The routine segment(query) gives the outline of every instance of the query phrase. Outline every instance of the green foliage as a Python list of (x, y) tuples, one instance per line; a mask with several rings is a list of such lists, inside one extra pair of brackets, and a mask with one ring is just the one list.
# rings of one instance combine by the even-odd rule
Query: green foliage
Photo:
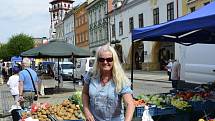
[(82, 92), (79, 91), (75, 92), (71, 97), (70, 95), (69, 100), (75, 104), (79, 105), (82, 104), (81, 93)]
[(73, 95), (68, 98), (68, 100), (72, 102), (72, 103), (80, 106), (81, 110), (83, 110), (82, 97), (81, 98), (82, 92), (78, 91), (73, 94)]
[(0, 46), (0, 59), (7, 60), (11, 59), (10, 58), (10, 55), (8, 51), (8, 47), (7, 44), (4, 44)]
[(18, 56), (19, 55), (23, 52), (28, 50), (34, 47), (34, 41), (32, 37), (28, 35), (24, 34), (17, 34), (19, 35), (15, 35), (10, 38), (9, 41), (7, 45), (8, 50), (10, 54), (10, 55), (14, 56)]

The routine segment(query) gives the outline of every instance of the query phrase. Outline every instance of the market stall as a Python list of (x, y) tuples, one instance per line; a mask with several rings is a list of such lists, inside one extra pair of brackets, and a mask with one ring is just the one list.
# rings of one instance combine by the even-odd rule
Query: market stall
[[(151, 116), (155, 119), (161, 121), (169, 120), (174, 121), (178, 121), (179, 119), (185, 121), (196, 121), (199, 119), (203, 119), (207, 121), (212, 121), (214, 120), (215, 112), (215, 83), (208, 85), (201, 85), (192, 89), (183, 90), (183, 91), (179, 90), (173, 93), (167, 93), (148, 95), (141, 94), (135, 98), (134, 102), (136, 106), (135, 112), (134, 116), (137, 118), (142, 118), (143, 114), (144, 111), (148, 110), (150, 115)], [(147, 108), (149, 109), (145, 109), (145, 106), (149, 107)]]
[[(132, 55), (134, 50), (133, 48), (134, 42), (141, 41), (150, 41), (169, 42), (173, 42), (185, 45), (186, 46), (192, 45), (197, 43), (204, 44), (215, 44), (215, 38), (214, 33), (215, 23), (214, 18), (215, 20), (215, 2), (211, 2), (211, 3), (205, 6), (198, 10), (184, 16), (180, 17), (176, 19), (162, 24), (141, 28), (134, 29), (132, 32)], [(161, 118), (159, 117), (165, 114), (165, 118), (172, 117), (174, 119), (163, 119), (166, 120), (170, 120), (172, 121), (177, 120), (181, 120), (186, 121), (193, 120), (192, 118), (205, 120), (209, 120), (210, 116), (214, 121), (215, 115), (215, 101), (214, 99), (215, 97), (213, 84), (207, 84), (201, 85), (195, 89), (190, 89), (177, 90), (176, 92), (172, 92), (168, 94), (160, 94), (149, 96), (141, 95), (144, 97), (138, 97), (143, 100), (144, 104), (149, 104), (149, 111), (152, 116)], [(137, 105), (135, 115), (137, 117), (141, 117), (144, 108)], [(131, 59), (132, 63), (131, 78), (133, 84), (133, 59)], [(137, 104), (139, 101), (137, 99)], [(206, 86), (207, 88), (203, 87)]]
[(20, 121), (21, 118), (21, 121), (55, 121), (83, 121), (84, 118), (82, 112), (83, 107), (81, 101), (81, 92), (76, 92), (67, 99), (66, 99), (62, 102), (58, 104), (52, 104), (47, 102), (39, 103), (33, 103), (30, 108), (24, 109), (22, 109), (19, 105), (13, 106), (15, 108), (11, 110), (12, 116), (14, 121)]

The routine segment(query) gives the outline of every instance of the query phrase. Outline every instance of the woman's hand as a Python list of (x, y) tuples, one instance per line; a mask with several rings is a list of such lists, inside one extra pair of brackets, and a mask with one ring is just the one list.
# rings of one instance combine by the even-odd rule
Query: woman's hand
[(89, 110), (85, 110), (84, 112), (85, 112), (86, 121), (95, 121), (93, 116)]

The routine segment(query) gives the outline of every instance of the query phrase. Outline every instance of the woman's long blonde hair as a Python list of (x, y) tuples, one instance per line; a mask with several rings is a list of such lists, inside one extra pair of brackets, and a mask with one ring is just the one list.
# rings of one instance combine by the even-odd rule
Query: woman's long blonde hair
[(100, 47), (99, 47), (97, 51), (96, 56), (95, 62), (93, 68), (93, 77), (96, 78), (101, 77), (100, 72), (99, 64), (98, 60), (100, 53), (107, 51), (111, 52), (113, 57), (113, 61), (112, 76), (114, 82), (116, 86), (116, 91), (118, 94), (121, 90), (123, 86), (130, 86), (131, 84), (124, 71), (119, 61), (118, 56), (114, 48), (108, 45), (104, 45)]

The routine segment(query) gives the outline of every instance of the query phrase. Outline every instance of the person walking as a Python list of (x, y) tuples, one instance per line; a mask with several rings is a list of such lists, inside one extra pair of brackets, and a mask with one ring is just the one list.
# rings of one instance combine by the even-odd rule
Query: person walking
[(172, 87), (176, 89), (177, 89), (177, 83), (180, 79), (180, 75), (181, 65), (178, 60), (175, 60), (172, 66), (171, 77), (172, 83)]
[(2, 73), (2, 74), (4, 82), (8, 81), (7, 80), (7, 67), (5, 63), (3, 61), (2, 67), (2, 71), (1, 69)]
[(26, 58), (24, 58), (22, 62), (22, 65), (24, 70), (20, 71), (19, 76), (19, 99), (21, 103), (22, 108), (29, 108), (33, 102), (35, 97), (36, 99), (38, 96), (38, 84), (39, 82), (37, 74), (34, 70), (30, 68), (30, 61), (31, 63), (30, 59)]
[(171, 81), (171, 77), (172, 65), (173, 63), (171, 59), (169, 59), (169, 61), (167, 65), (166, 66), (168, 77), (169, 77), (168, 80)]
[(13, 75), (9, 77), (9, 79), (7, 83), (8, 87), (9, 85), (10, 91), (11, 93), (16, 104), (18, 102), (19, 98), (19, 92), (18, 88), (19, 82), (19, 75), (18, 74), (20, 70), (18, 67), (14, 66), (12, 69), (13, 73)]
[[(134, 105), (132, 95), (131, 84), (124, 72), (121, 66), (119, 61), (118, 56), (114, 48), (108, 45), (104, 45), (99, 48), (96, 54), (96, 58), (93, 69), (92, 73), (88, 74), (84, 79), (85, 82), (83, 88), (82, 92), (82, 96), (83, 108), (85, 116), (88, 121), (104, 121), (102, 120), (111, 121), (131, 121), (132, 119), (135, 106)], [(125, 117), (124, 115), (124, 107), (122, 102), (124, 102), (126, 107)]]

